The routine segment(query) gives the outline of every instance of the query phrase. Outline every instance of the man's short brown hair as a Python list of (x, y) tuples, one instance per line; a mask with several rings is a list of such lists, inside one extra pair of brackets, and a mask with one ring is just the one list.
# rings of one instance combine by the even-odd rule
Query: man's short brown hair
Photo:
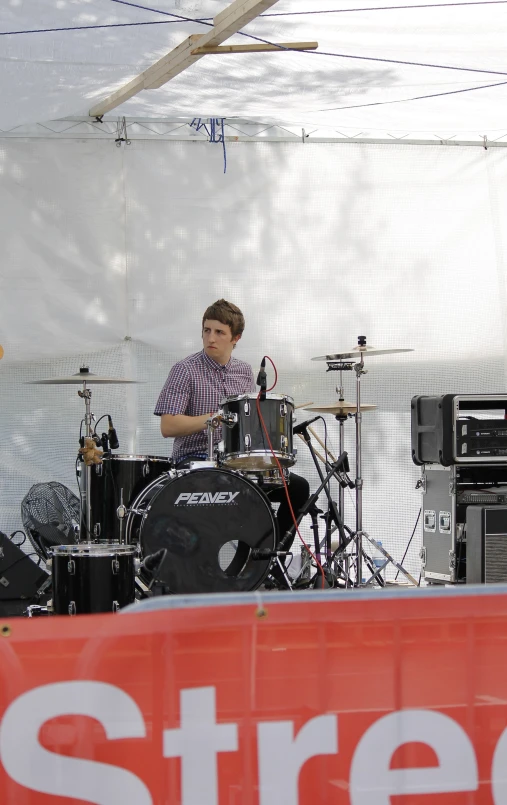
[(245, 327), (245, 322), (244, 317), (240, 309), (235, 305), (223, 299), (220, 299), (207, 308), (203, 316), (202, 322), (203, 328), (205, 320), (215, 320), (220, 322), (229, 326), (233, 337), (241, 336)]

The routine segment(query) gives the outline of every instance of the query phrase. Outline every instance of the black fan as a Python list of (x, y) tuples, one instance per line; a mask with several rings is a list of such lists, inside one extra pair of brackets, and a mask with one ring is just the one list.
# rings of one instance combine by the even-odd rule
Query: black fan
[(35, 550), (46, 561), (48, 557), (48, 550), (55, 545), (61, 545), (74, 544), (79, 531), (80, 515), (80, 500), (68, 488), (57, 482), (47, 482), (33, 485), (21, 503), (21, 516), (25, 530), (29, 537)]

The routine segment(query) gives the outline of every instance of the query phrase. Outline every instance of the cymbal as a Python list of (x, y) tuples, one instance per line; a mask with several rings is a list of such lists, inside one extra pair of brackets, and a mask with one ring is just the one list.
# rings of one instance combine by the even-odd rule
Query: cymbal
[(114, 384), (137, 383), (138, 381), (123, 378), (99, 376), (92, 373), (87, 370), (85, 372), (82, 368), (79, 372), (71, 376), (66, 377), (52, 378), (34, 381), (29, 381), (29, 384), (44, 384), (48, 385), (59, 384), (81, 384), (85, 382), (88, 384)]
[(0, 344), (0, 359), (2, 358), (4, 354), (4, 350), (2, 346)]
[(313, 361), (326, 361), (330, 362), (335, 361), (340, 361), (357, 358), (361, 355), (366, 355), (370, 356), (390, 354), (400, 353), (414, 351), (412, 348), (377, 349), (370, 346), (356, 346), (347, 352), (329, 354), (312, 358)]
[[(349, 402), (342, 400), (338, 400), (331, 404), (313, 405), (304, 409), (310, 411), (344, 416), (348, 414), (355, 414), (357, 411), (357, 407), (356, 403)], [(361, 403), (360, 408), (361, 412), (374, 411), (377, 407), (375, 404)]]

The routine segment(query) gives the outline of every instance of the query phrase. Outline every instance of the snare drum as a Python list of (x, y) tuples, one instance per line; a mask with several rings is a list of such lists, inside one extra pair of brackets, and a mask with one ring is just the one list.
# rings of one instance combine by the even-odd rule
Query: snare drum
[(105, 454), (101, 464), (92, 466), (90, 497), (91, 521), (91, 533), (87, 538), (113, 542), (124, 543), (124, 518), (129, 505), (149, 483), (170, 469), (171, 463), (168, 458), (147, 455)]
[(81, 543), (73, 545), (58, 545), (51, 549), (51, 562), (53, 592), (52, 611), (56, 614), (85, 614), (117, 611), (135, 601), (135, 559), (138, 552), (135, 546), (112, 544), (101, 544)]
[(233, 425), (223, 423), (222, 436), (224, 447), (221, 462), (227, 467), (251, 472), (262, 471), (277, 467), (275, 456), (283, 467), (289, 467), (295, 463), (295, 452), (293, 448), (293, 421), (294, 403), (292, 398), (284, 395), (268, 393), (265, 400), (260, 402), (260, 409), (273, 450), (271, 451), (267, 437), (258, 415), (257, 406), (257, 394), (252, 393), (226, 398), (220, 406), (225, 416), (230, 415), (235, 421)]

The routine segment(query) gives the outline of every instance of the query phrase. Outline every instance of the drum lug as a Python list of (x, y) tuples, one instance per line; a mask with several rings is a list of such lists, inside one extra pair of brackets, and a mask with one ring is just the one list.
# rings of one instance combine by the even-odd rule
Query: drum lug
[(70, 559), (67, 564), (67, 568), (69, 575), (75, 575), (75, 563), (73, 559)]
[(71, 601), (68, 606), (68, 614), (72, 616), (75, 615), (76, 615), (77, 610), (76, 609), (76, 605), (74, 601)]
[(246, 434), (244, 438), (245, 449), (248, 451), (250, 451), (251, 445), (251, 438), (250, 434)]
[(96, 465), (95, 466), (95, 471), (97, 476), (101, 477), (103, 473), (103, 464), (98, 464)]
[(244, 403), (244, 410), (245, 416), (250, 416), (250, 404), (249, 400), (246, 400)]
[(287, 406), (285, 402), (280, 404), (280, 413), (281, 417), (286, 417), (287, 415)]
[(114, 575), (118, 575), (120, 569), (120, 565), (119, 561), (117, 557), (115, 557), (112, 561), (112, 571)]
[(117, 612), (120, 610), (120, 606), (118, 601), (114, 600), (116, 601), (113, 601), (112, 610), (113, 612)]
[(101, 525), (100, 523), (96, 523), (94, 526), (93, 530), (94, 536), (99, 537), (100, 537), (101, 533)]
[(120, 520), (124, 519), (127, 513), (127, 511), (126, 507), (122, 504), (117, 508), (116, 512), (117, 516)]
[(283, 452), (287, 452), (288, 444), (288, 439), (285, 435), (281, 435), (280, 439), (281, 447), (281, 451)]
[(148, 463), (144, 463), (142, 471), (143, 477), (147, 477), (150, 473), (150, 467)]

